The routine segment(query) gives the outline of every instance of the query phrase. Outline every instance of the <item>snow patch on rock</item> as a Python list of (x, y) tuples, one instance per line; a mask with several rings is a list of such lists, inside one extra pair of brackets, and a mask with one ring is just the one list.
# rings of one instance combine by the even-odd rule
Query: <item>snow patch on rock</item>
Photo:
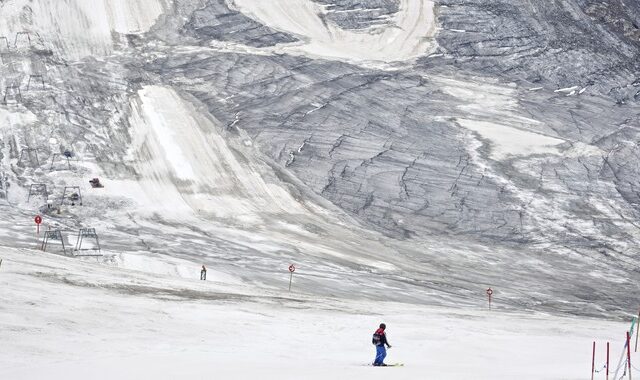
[(276, 184), (265, 182), (260, 173), (267, 170), (258, 163), (241, 162), (237, 155), (237, 150), (232, 149), (221, 134), (219, 125), (213, 120), (199, 113), (195, 107), (181, 98), (173, 89), (157, 86), (148, 86), (139, 91), (139, 98), (132, 102), (133, 111), (129, 122), (133, 127), (132, 157), (141, 177), (139, 181), (146, 194), (146, 200), (155, 209), (161, 209), (168, 215), (180, 218), (201, 214), (212, 215), (218, 218), (240, 220), (244, 223), (259, 223), (261, 213), (303, 213), (302, 209), (286, 190)]
[(457, 119), (458, 123), (463, 127), (478, 133), (483, 138), (491, 141), (492, 148), (490, 155), (491, 159), (499, 160), (504, 159), (510, 156), (519, 155), (544, 154), (559, 154), (558, 145), (564, 143), (564, 140), (559, 139), (501, 124), (484, 121), (465, 119)]
[(371, 63), (387, 63), (407, 61), (431, 52), (435, 45), (434, 37), (436, 29), (433, 1), (423, 0), (401, 0), (399, 10), (390, 21), (388, 26), (354, 30), (347, 30), (327, 21), (325, 8), (309, 0), (228, 0), (230, 6), (265, 25), (277, 30), (293, 34), (299, 37), (303, 43), (281, 45), (280, 48), (286, 52), (301, 53), (305, 55), (346, 61), (360, 64)]
[(164, 10), (164, 0), (97, 0), (93, 1), (77, 0), (56, 1), (38, 0), (10, 0), (4, 4), (0, 16), (0, 36), (6, 36), (10, 43), (14, 43), (17, 33), (28, 32), (49, 48), (69, 59), (74, 60), (90, 55), (104, 55), (111, 53), (113, 42), (112, 32), (125, 34), (147, 32)]

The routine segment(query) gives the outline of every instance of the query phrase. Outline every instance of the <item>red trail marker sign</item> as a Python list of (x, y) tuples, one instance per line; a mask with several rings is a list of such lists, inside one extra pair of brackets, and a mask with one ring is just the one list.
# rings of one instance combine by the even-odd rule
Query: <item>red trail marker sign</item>
[(35, 224), (36, 222), (37, 228), (37, 234), (39, 234), (39, 226), (42, 222), (42, 217), (40, 215), (36, 215), (34, 219)]
[(493, 290), (490, 288), (489, 287), (486, 291), (486, 293), (488, 297), (489, 309), (491, 309), (491, 305), (492, 299)]
[(294, 264), (291, 264), (288, 269), (289, 269), (290, 274), (290, 278), (289, 291), (291, 291), (292, 279), (293, 273), (294, 273), (296, 268), (295, 268)]

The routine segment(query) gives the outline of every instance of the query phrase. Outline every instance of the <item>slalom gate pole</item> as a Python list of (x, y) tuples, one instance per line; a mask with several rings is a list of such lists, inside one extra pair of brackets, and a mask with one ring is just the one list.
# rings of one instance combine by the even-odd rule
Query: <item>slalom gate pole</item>
[(606, 380), (609, 380), (609, 349), (610, 345), (608, 341), (607, 343), (607, 347), (606, 360)]
[(629, 380), (632, 380), (631, 362), (631, 358), (630, 353), (631, 352), (630, 347), (630, 336), (628, 331), (627, 333), (627, 358), (629, 374)]
[[(639, 328), (636, 328), (636, 335), (635, 348), (634, 352), (637, 352), (638, 350), (638, 336), (640, 332), (639, 330), (640, 330)], [(640, 320), (640, 311), (639, 309), (638, 318), (637, 320)]]
[(591, 376), (591, 380), (594, 380), (595, 364), (595, 355), (596, 343), (594, 340), (593, 344), (592, 353), (592, 359)]
[[(624, 345), (623, 350), (614, 374), (614, 379), (619, 379), (618, 374), (620, 369), (621, 369), (623, 361), (625, 356), (626, 342), (625, 343), (625, 347)], [(628, 332), (627, 333), (628, 335)]]

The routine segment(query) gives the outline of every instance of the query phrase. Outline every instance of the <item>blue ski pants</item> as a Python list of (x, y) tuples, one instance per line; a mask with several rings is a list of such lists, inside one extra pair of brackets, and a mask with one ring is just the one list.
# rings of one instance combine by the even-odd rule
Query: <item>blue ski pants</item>
[(377, 346), (376, 347), (376, 355), (373, 365), (378, 365), (382, 364), (387, 354), (385, 345), (379, 345)]

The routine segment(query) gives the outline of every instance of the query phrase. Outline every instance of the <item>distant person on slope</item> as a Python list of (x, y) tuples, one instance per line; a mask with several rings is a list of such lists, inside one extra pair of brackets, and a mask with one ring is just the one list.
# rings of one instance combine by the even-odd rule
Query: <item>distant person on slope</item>
[(203, 264), (200, 275), (200, 280), (206, 280), (206, 273), (207, 271), (205, 266)]
[(373, 365), (376, 366), (386, 366), (384, 360), (387, 354), (386, 351), (386, 347), (391, 348), (387, 340), (386, 333), (385, 334), (386, 325), (382, 322), (379, 327), (373, 335), (372, 342), (376, 347), (376, 356)]

